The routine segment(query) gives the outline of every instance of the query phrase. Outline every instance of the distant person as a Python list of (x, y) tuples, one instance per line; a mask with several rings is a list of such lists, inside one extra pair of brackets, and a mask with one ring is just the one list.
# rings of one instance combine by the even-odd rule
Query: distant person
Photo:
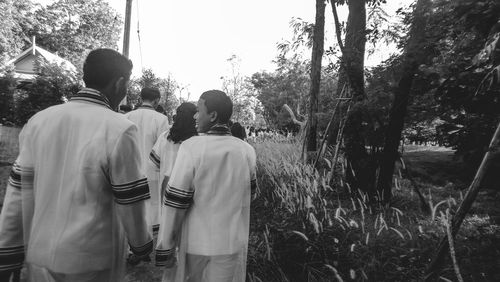
[(0, 281), (6, 281), (10, 271), (21, 268), (26, 257), (27, 281), (124, 281), (126, 242), (130, 244), (130, 250), (138, 257), (148, 256), (154, 246), (145, 218), (145, 200), (150, 197), (147, 181), (141, 167), (141, 157), (136, 126), (116, 111), (120, 101), (124, 98), (132, 68), (132, 62), (116, 51), (109, 49), (97, 49), (89, 53), (83, 65), (83, 77), (86, 87), (71, 97), (68, 103), (50, 107), (34, 115), (24, 127), (20, 134), (20, 153), (12, 169), (0, 218)]
[[(198, 101), (196, 117), (197, 132), (204, 135), (190, 137), (180, 145), (175, 164), (166, 188), (163, 202), (165, 209), (162, 215), (162, 235), (156, 253), (157, 264), (165, 265), (163, 281), (245, 281), (246, 273), (246, 261), (249, 232), (249, 221), (251, 192), (256, 186), (256, 157), (254, 149), (248, 144), (231, 135), (228, 123), (232, 113), (232, 101), (223, 91), (212, 90), (203, 93)], [(176, 246), (179, 250), (176, 257)]]
[(163, 107), (164, 106), (158, 105), (155, 110), (160, 113), (164, 115), (166, 115), (166, 112)]
[(242, 140), (245, 140), (247, 137), (245, 128), (238, 122), (236, 122), (231, 125), (231, 133), (233, 136), (238, 138)]
[[(158, 106), (160, 98), (160, 91), (155, 88), (150, 88), (146, 87), (141, 90), (141, 94), (142, 104), (137, 109), (126, 114), (125, 115), (128, 119), (137, 125), (139, 134), (139, 145), (141, 149), (141, 163), (144, 171), (148, 171), (147, 167), (149, 162), (149, 155), (153, 146), (163, 132), (167, 131), (169, 127), (168, 118), (154, 109)], [(159, 225), (158, 224), (159, 216), (158, 212), (160, 204), (158, 196), (159, 195), (158, 186), (158, 180), (156, 175), (147, 175), (149, 186), (151, 190), (151, 199), (147, 201), (147, 217), (148, 221), (151, 226), (153, 233), (157, 233)]]
[(124, 105), (120, 105), (119, 108), (119, 112), (124, 114), (130, 112), (132, 109), (132, 107), (126, 104), (122, 104)]

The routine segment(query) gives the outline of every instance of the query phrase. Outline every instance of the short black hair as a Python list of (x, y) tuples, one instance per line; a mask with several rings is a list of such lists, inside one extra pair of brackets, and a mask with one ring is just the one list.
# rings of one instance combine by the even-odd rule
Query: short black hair
[(122, 77), (129, 80), (133, 66), (132, 61), (115, 50), (109, 49), (103, 49), (95, 49), (89, 53), (83, 65), (83, 79), (87, 87), (100, 89), (105, 87), (115, 79)]
[(217, 90), (210, 90), (203, 93), (200, 97), (200, 99), (203, 99), (207, 108), (208, 114), (214, 111), (217, 112), (217, 121), (215, 122), (222, 123), (228, 123), (231, 117), (233, 110), (233, 104), (230, 98), (223, 91)]
[(146, 87), (141, 90), (141, 94), (140, 94), (143, 101), (155, 101), (153, 100), (158, 99), (161, 97), (159, 89), (156, 88)]
[(176, 109), (176, 113), (174, 116), (174, 121), (172, 126), (166, 139), (173, 141), (175, 143), (180, 143), (185, 140), (193, 136), (197, 135), (196, 126), (194, 116), (196, 113), (196, 106), (193, 104), (188, 102), (184, 102)]
[(119, 110), (123, 111), (124, 112), (130, 112), (132, 109), (132, 107), (126, 104), (121, 105), (119, 106)]
[(230, 126), (231, 134), (235, 137), (240, 138), (238, 139), (244, 140), (247, 138), (245, 129), (239, 122), (235, 122)]

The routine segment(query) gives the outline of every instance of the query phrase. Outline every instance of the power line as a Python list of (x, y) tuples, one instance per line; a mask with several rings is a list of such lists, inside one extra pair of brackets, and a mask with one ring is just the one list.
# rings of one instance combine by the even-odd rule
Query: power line
[(141, 66), (141, 70), (143, 70), (144, 69), (143, 64), (142, 47), (140, 36), (140, 30), (139, 9), (139, 0), (136, 0), (136, 4), (137, 22), (137, 33), (139, 46), (140, 60)]

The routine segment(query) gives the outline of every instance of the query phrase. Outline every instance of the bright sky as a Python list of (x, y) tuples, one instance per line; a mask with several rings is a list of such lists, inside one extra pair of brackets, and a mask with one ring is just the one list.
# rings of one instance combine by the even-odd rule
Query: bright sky
[[(196, 100), (203, 91), (211, 89), (220, 89), (222, 84), (220, 77), (228, 73), (229, 64), (226, 60), (234, 54), (240, 59), (240, 71), (244, 76), (263, 70), (273, 71), (275, 67), (272, 62), (277, 53), (276, 44), (284, 39), (292, 39), (292, 30), (289, 24), (292, 17), (298, 17), (309, 22), (314, 22), (315, 14), (315, 0), (215, 0), (167, 1), (133, 0), (130, 43), (130, 57), (134, 63), (134, 75), (140, 75), (141, 68), (150, 68), (162, 78), (170, 74), (183, 88), (182, 95), (185, 99), (190, 91), (190, 100)], [(328, 4), (326, 8), (326, 34), (327, 42), (334, 42), (332, 7)], [(390, 14), (404, 3), (406, 5), (414, 0), (389, 0), (390, 4), (385, 8)], [(125, 13), (125, 0), (105, 0), (122, 15)], [(388, 55), (384, 51), (367, 59), (367, 65), (377, 63)], [(137, 33), (138, 20), (141, 40), (139, 45)], [(345, 13), (341, 9), (340, 14), (341, 20), (346, 20)], [(37, 0), (42, 3), (53, 2), (50, 0)], [(121, 51), (122, 42), (117, 43)]]

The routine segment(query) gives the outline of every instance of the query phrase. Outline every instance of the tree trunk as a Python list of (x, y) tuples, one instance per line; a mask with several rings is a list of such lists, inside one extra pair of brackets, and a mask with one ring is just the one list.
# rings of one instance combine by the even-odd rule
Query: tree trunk
[[(340, 96), (342, 85), (346, 84), (350, 88), (352, 108), (348, 114), (344, 130), (345, 155), (348, 162), (348, 168), (346, 171), (346, 179), (352, 188), (371, 191), (374, 184), (374, 169), (370, 157), (366, 151), (365, 146), (364, 138), (361, 133), (362, 121), (362, 110), (358, 104), (365, 99), (364, 82), (364, 59), (366, 39), (366, 9), (364, 0), (352, 0), (348, 2), (349, 14), (347, 22), (345, 41), (339, 74), (339, 78), (336, 96)], [(335, 7), (332, 6), (332, 10), (335, 20), (337, 17)]]
[(321, 71), (321, 64), (324, 48), (324, 39), (325, 7), (326, 6), (324, 0), (316, 0), (316, 15), (313, 38), (313, 43), (311, 65), (311, 77), (310, 98), (308, 120), (308, 126), (306, 138), (307, 140), (307, 152), (311, 152), (316, 151), (317, 145), (317, 118), (316, 114), (318, 111), (318, 98), (320, 89)]
[(383, 198), (384, 203), (390, 202), (392, 195), (392, 181), (395, 162), (398, 157), (398, 149), (404, 124), (404, 119), (406, 115), (409, 97), (414, 76), (422, 60), (423, 48), (422, 44), (425, 38), (425, 30), (428, 18), (426, 11), (430, 6), (430, 0), (418, 0), (414, 13), (413, 23), (412, 24), (408, 44), (405, 49), (405, 55), (402, 68), (402, 76), (396, 89), (393, 103), (390, 111), (389, 122), (385, 135), (385, 141), (379, 176), (377, 186), (379, 193)]

